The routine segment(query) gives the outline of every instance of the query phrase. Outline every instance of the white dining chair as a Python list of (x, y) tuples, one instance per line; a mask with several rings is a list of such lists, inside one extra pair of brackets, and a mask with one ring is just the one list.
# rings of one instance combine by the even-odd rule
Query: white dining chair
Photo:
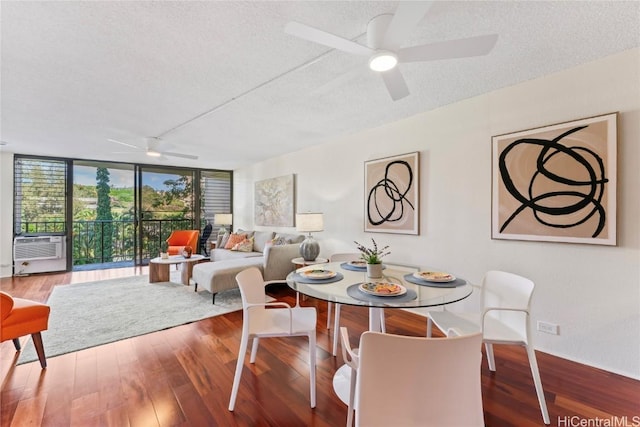
[(357, 372), (359, 364), (359, 349), (351, 347), (349, 339), (348, 330), (346, 327), (340, 327), (340, 332), (342, 344), (342, 354), (344, 363), (349, 367), (350, 377), (350, 384), (347, 404), (348, 408), (347, 417), (347, 427), (351, 427), (353, 424), (353, 419), (355, 392), (357, 376)]
[[(341, 328), (343, 351), (348, 355), (345, 359), (352, 369), (350, 401), (355, 411), (355, 425), (371, 427), (380, 426), (484, 426), (481, 387), (481, 353), (482, 337), (480, 333), (448, 338), (434, 338), (412, 337), (374, 332), (366, 332), (361, 335), (358, 352), (351, 349), (346, 328)], [(350, 404), (346, 426), (351, 426), (353, 415)]]
[(530, 303), (535, 284), (531, 280), (515, 274), (501, 271), (489, 271), (484, 276), (480, 290), (482, 307), (480, 312), (469, 312), (455, 313), (448, 310), (427, 312), (427, 337), (431, 337), (433, 324), (446, 334), (449, 329), (454, 328), (464, 334), (482, 332), (490, 371), (496, 370), (492, 344), (508, 344), (525, 346), (535, 387), (544, 423), (550, 425), (550, 420), (530, 332)]
[(259, 269), (252, 267), (237, 274), (236, 279), (240, 289), (243, 308), (243, 325), (241, 342), (236, 367), (229, 406), (230, 411), (234, 410), (249, 339), (253, 339), (250, 359), (250, 363), (255, 363), (260, 338), (280, 337), (307, 336), (309, 340), (310, 400), (312, 409), (316, 406), (316, 331), (317, 315), (315, 307), (292, 307), (283, 302), (265, 302), (265, 283)]
[[(331, 329), (331, 316), (332, 306), (335, 305), (335, 309), (333, 335), (332, 352), (333, 356), (337, 356), (337, 349), (338, 345), (341, 304), (337, 303), (328, 302), (327, 309), (327, 329)], [(330, 262), (347, 262), (361, 259), (360, 253), (337, 253), (330, 256)], [(382, 333), (386, 331), (385, 319), (383, 308), (380, 311), (380, 324)]]

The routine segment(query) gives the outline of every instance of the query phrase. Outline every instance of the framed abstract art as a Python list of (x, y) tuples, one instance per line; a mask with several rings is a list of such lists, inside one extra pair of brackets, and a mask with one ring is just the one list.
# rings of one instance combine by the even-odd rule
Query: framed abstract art
[(612, 245), (616, 245), (616, 199), (617, 113), (613, 113), (492, 137), (492, 239), (528, 240)]
[(365, 162), (365, 231), (419, 235), (419, 152), (409, 153)]
[(261, 226), (281, 226), (294, 227), (295, 197), (294, 174), (278, 177), (255, 182), (254, 195), (254, 224)]

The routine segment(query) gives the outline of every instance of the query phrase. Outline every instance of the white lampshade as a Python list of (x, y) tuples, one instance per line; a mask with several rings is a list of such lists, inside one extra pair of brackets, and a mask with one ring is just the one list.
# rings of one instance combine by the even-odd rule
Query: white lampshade
[(300, 214), (296, 214), (296, 227), (297, 231), (302, 232), (316, 232), (323, 231), (323, 213), (302, 213)]
[(215, 214), (214, 217), (214, 224), (217, 225), (230, 225), (233, 223), (232, 218), (232, 214), (228, 213), (229, 214)]

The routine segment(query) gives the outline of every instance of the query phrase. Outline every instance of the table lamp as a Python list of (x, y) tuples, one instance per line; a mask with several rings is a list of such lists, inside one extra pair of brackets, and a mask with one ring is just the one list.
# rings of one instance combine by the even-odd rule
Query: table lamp
[(218, 233), (219, 234), (223, 234), (227, 232), (226, 228), (224, 227), (227, 225), (231, 225), (232, 223), (232, 214), (230, 213), (227, 213), (223, 214), (215, 214), (214, 217), (214, 224), (220, 226)]
[(298, 232), (308, 233), (308, 235), (300, 246), (300, 254), (304, 259), (306, 261), (312, 261), (316, 259), (319, 254), (320, 250), (318, 242), (311, 236), (311, 232), (316, 232), (323, 231), (323, 213), (303, 213), (301, 214), (296, 214), (296, 228)]

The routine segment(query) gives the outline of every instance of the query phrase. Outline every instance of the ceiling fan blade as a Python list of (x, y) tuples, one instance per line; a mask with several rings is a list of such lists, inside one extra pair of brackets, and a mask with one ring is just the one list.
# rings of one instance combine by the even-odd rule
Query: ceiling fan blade
[(415, 27), (424, 17), (432, 5), (432, 1), (421, 1), (419, 2), (403, 2), (399, 4), (389, 25), (384, 36), (382, 47), (388, 50), (395, 51), (399, 49), (403, 42), (405, 42)]
[(373, 54), (373, 50), (352, 41), (301, 23), (295, 22), (289, 22), (285, 27), (285, 33), (296, 36), (300, 38), (346, 52), (364, 56), (368, 56)]
[(398, 51), (398, 58), (400, 62), (406, 62), (425, 61), (456, 58), (479, 56), (488, 54), (494, 47), (498, 38), (498, 34), (490, 34), (468, 38), (439, 42), (423, 45), (405, 48)]
[(107, 139), (108, 141), (132, 148), (141, 149), (138, 146), (120, 141), (113, 139)]
[(380, 73), (391, 97), (395, 101), (405, 97), (409, 95), (409, 90), (405, 80), (397, 66), (391, 70)]
[(182, 158), (196, 160), (199, 158), (198, 156), (185, 154), (180, 153), (168, 152), (163, 151), (161, 154), (167, 156), (179, 157)]

